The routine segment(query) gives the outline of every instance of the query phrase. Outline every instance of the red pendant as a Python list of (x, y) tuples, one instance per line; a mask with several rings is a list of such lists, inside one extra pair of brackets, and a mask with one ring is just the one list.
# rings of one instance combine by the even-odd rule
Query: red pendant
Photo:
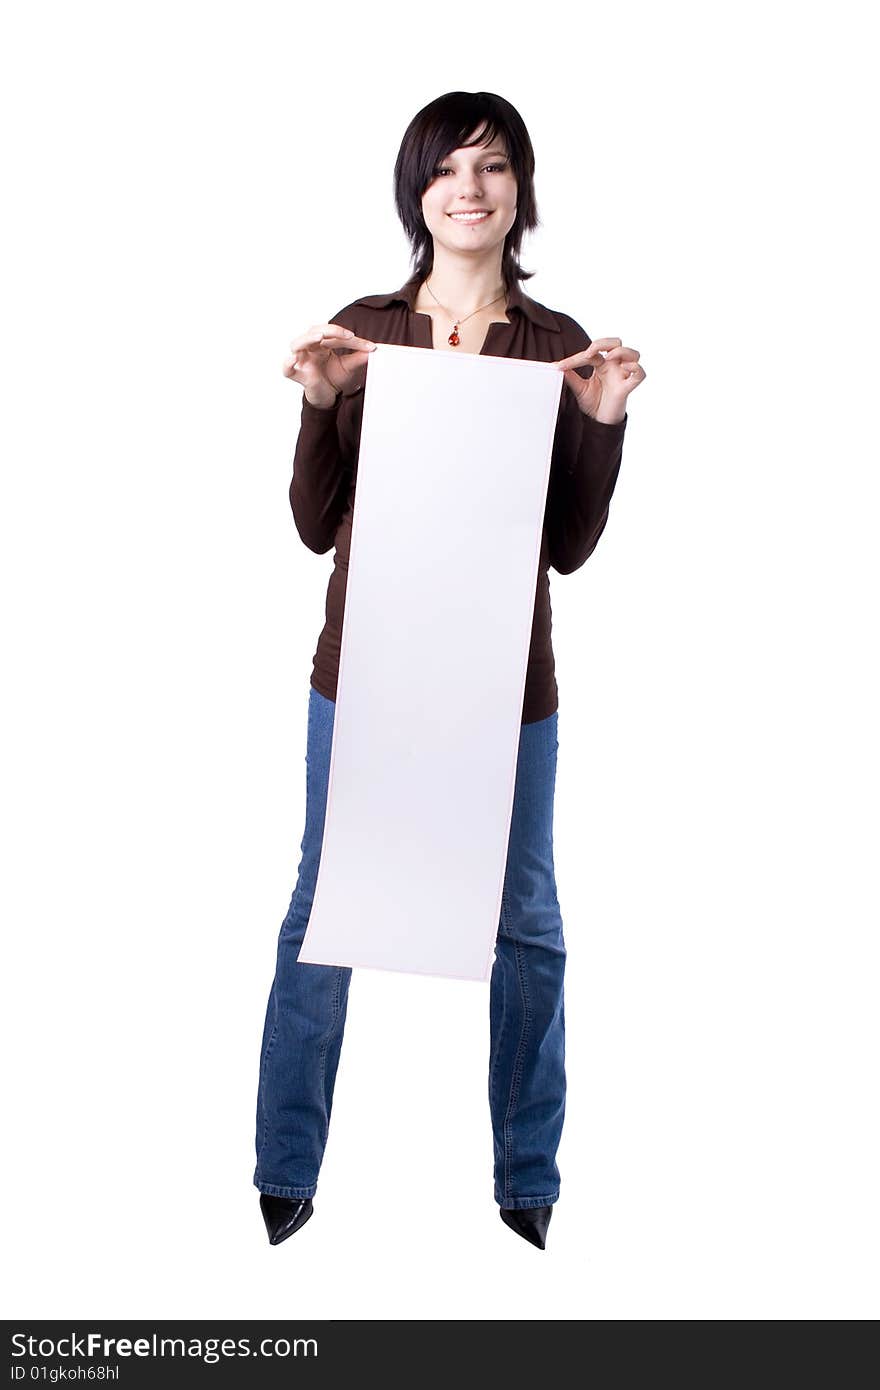
[(447, 341), (450, 345), (455, 346), (459, 345), (460, 339), (457, 329), (457, 325), (455, 325)]

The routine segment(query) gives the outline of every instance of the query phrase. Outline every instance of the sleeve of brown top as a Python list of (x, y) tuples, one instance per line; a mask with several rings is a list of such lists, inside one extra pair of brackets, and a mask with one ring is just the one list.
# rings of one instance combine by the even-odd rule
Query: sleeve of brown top
[[(349, 468), (341, 454), (337, 429), (337, 417), (342, 396), (340, 391), (333, 406), (321, 408), (310, 405), (303, 392), (300, 428), (294, 455), (292, 479), (289, 488), (289, 498), (295, 525), (301, 539), (310, 550), (321, 555), (331, 549), (347, 503)], [(347, 327), (354, 327), (346, 318), (346, 310), (341, 310), (329, 321)]]
[[(546, 512), (546, 522), (550, 564), (560, 574), (570, 574), (582, 566), (595, 548), (608, 520), (610, 500), (620, 471), (624, 435), (629, 415), (616, 424), (599, 422), (581, 411), (568, 385), (564, 382), (562, 407), (553, 446)], [(564, 357), (571, 356), (587, 347), (592, 340), (574, 320), (565, 318)], [(592, 367), (576, 368), (586, 380), (592, 373)]]

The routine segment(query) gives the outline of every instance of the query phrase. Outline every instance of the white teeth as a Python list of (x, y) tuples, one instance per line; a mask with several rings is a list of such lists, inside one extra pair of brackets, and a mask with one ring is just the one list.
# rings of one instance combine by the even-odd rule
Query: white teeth
[(458, 214), (450, 214), (453, 220), (466, 221), (476, 221), (485, 219), (490, 214), (487, 212), (480, 212), (482, 213)]

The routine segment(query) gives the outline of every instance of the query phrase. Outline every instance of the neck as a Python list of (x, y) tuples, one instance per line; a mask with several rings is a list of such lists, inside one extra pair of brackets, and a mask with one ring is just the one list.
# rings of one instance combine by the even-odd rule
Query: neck
[(503, 276), (501, 251), (494, 249), (484, 257), (460, 256), (435, 243), (433, 266), (426, 279), (434, 296), (451, 314), (463, 317), (498, 299), (492, 307), (498, 309), (503, 305), (506, 289)]

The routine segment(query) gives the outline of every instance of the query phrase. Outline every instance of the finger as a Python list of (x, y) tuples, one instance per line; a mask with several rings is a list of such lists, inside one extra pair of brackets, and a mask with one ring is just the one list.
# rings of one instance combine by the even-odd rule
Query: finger
[(330, 349), (336, 353), (351, 352), (362, 350), (371, 351), (377, 346), (375, 342), (352, 335), (344, 337), (333, 334), (327, 334), (323, 336), (308, 334), (294, 341), (289, 345), (292, 356), (319, 348)]
[(595, 362), (601, 359), (602, 353), (613, 349), (622, 346), (622, 340), (618, 338), (603, 338), (592, 341), (587, 349), (559, 361), (555, 365), (563, 369)]
[(353, 340), (355, 336), (352, 330), (347, 329), (339, 325), (330, 323), (313, 325), (302, 335), (290, 343), (291, 351), (320, 345), (329, 339), (335, 343), (346, 342)]
[(619, 347), (604, 354), (604, 360), (606, 363), (613, 362), (622, 363), (636, 362), (639, 358), (639, 354), (636, 350), (623, 347)]
[(638, 364), (626, 363), (620, 364), (622, 371), (622, 381), (627, 387), (631, 387), (640, 382), (646, 376), (643, 370)]
[(346, 349), (356, 350), (371, 349), (376, 345), (371, 341), (357, 336), (354, 331), (337, 324), (328, 324), (324, 326), (324, 342), (332, 338), (339, 339)]
[(291, 353), (285, 360), (283, 367), (285, 374), (291, 374), (297, 370), (301, 372), (311, 364), (308, 359), (308, 352), (301, 348), (298, 353)]
[[(361, 365), (348, 361), (360, 353), (367, 356), (378, 347), (378, 343), (354, 337), (342, 344), (332, 339), (321, 339), (321, 345), (329, 349), (333, 356), (348, 363), (347, 371)], [(282, 370), (285, 375), (293, 377), (297, 370), (301, 372), (309, 364), (304, 360), (309, 349), (301, 347), (298, 351), (293, 353), (285, 359)], [(316, 344), (310, 344), (313, 350)], [(355, 346), (362, 343), (362, 347)]]

